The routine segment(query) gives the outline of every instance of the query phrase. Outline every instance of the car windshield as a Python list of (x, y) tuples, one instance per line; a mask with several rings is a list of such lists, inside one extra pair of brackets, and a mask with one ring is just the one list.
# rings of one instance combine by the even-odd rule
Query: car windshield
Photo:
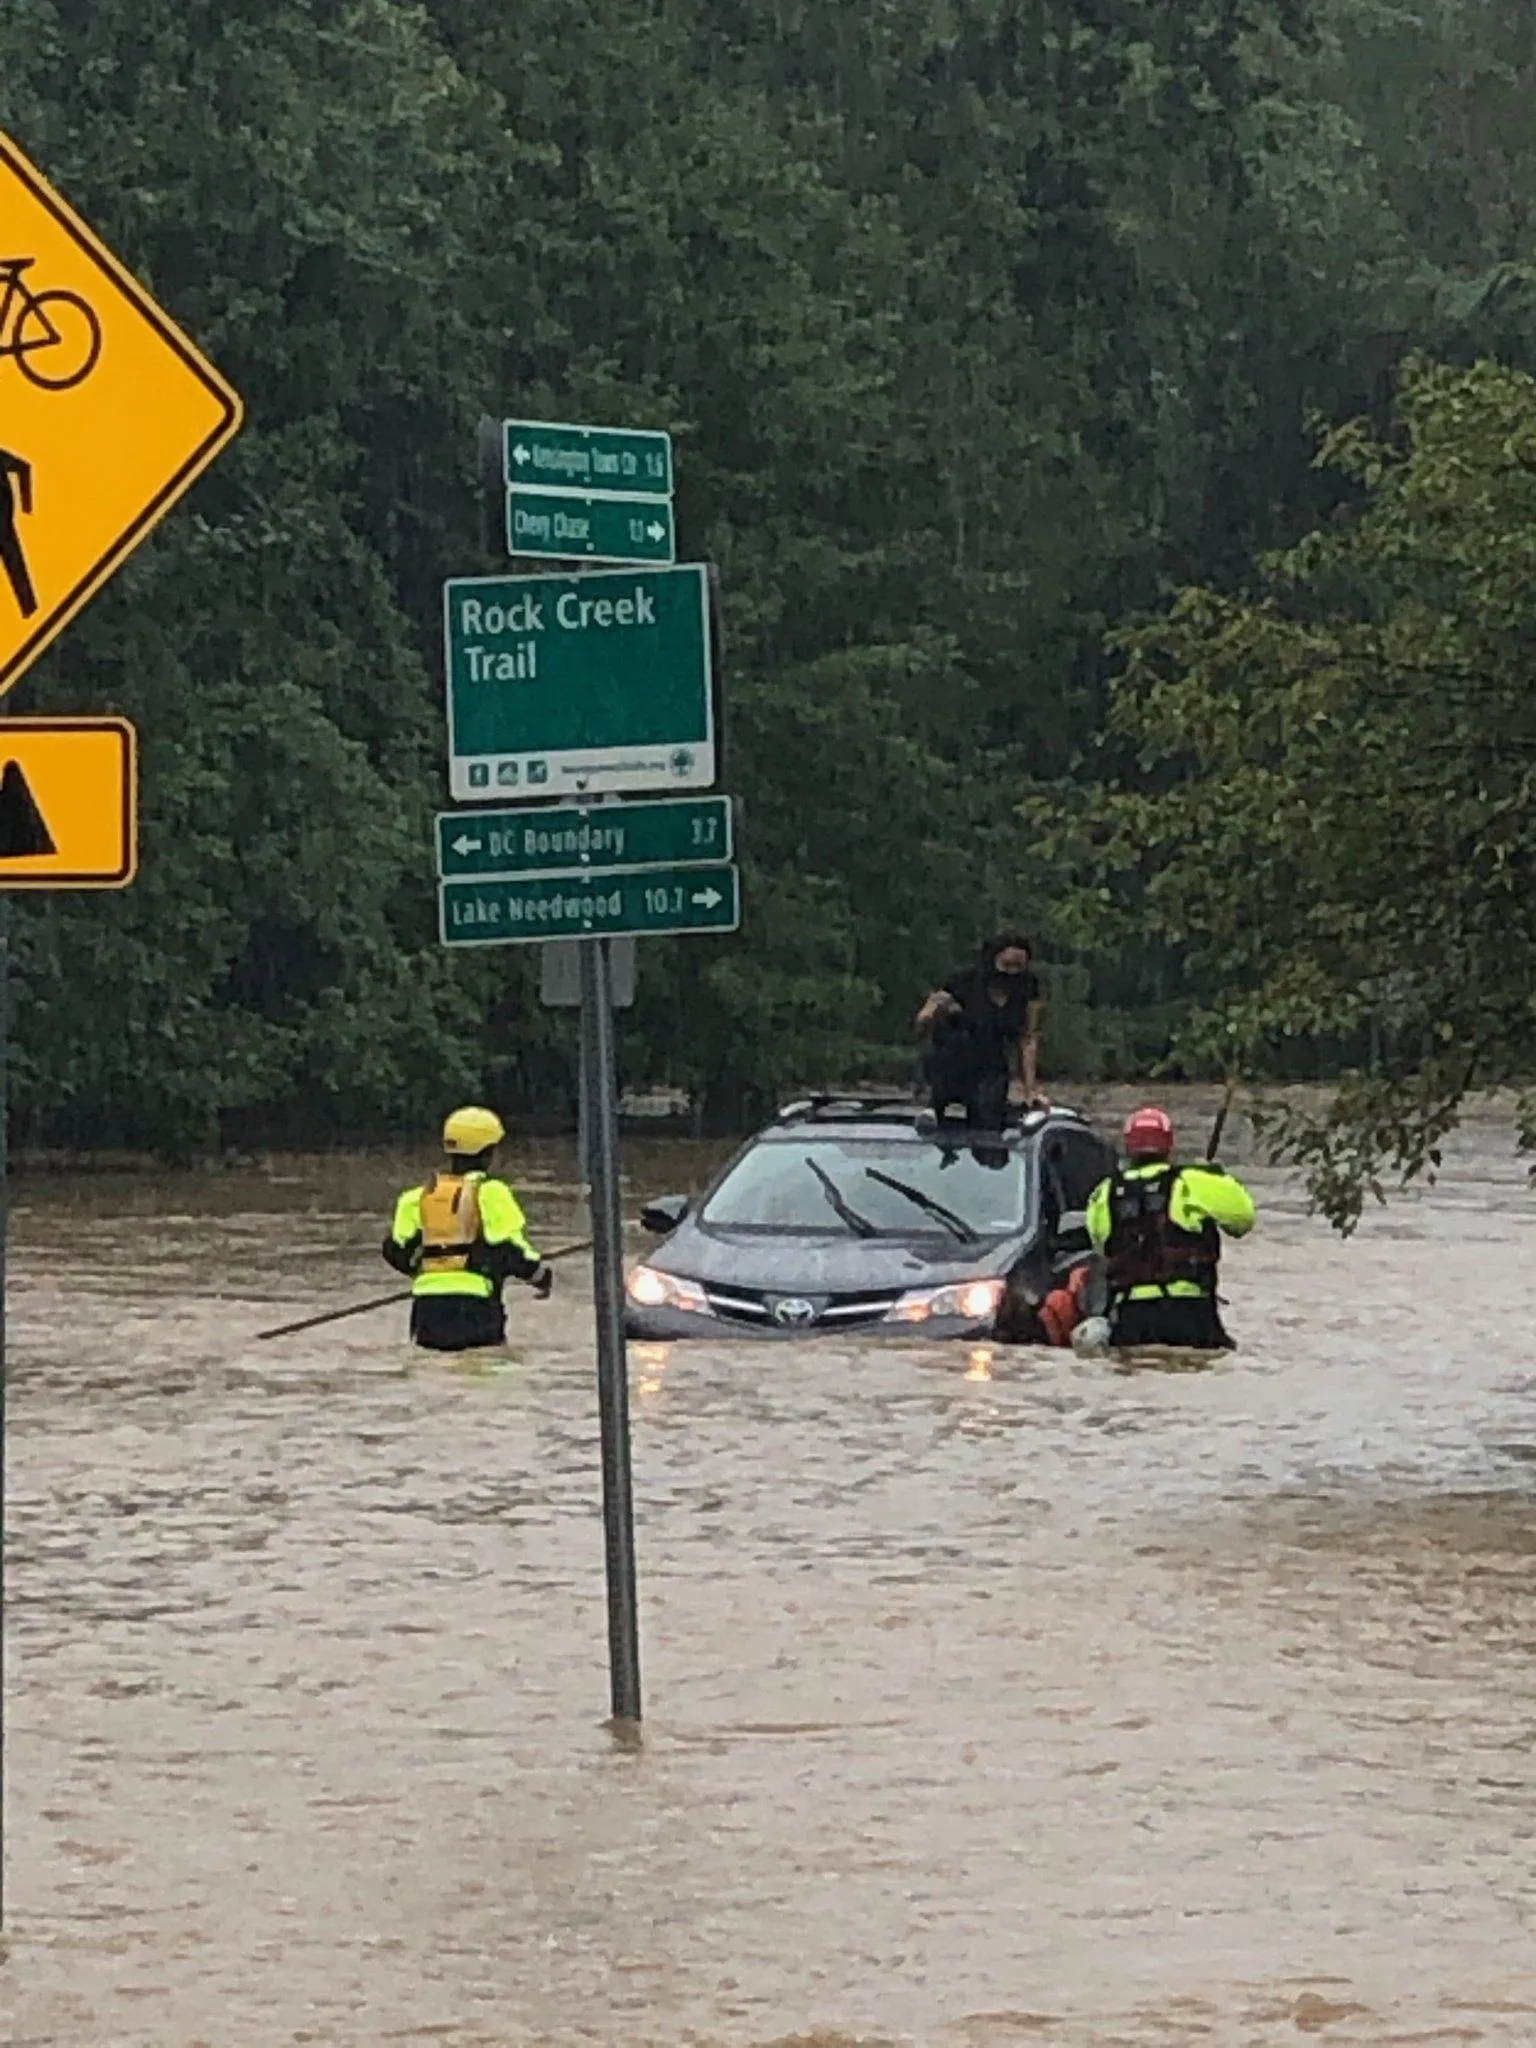
[(700, 1221), (710, 1225), (768, 1230), (829, 1232), (841, 1235), (942, 1235), (963, 1243), (1020, 1229), (1026, 1219), (1026, 1186), (1022, 1157), (1002, 1147), (982, 1153), (919, 1143), (857, 1138), (839, 1139), (807, 1134), (802, 1138), (768, 1139), (750, 1148), (704, 1205)]

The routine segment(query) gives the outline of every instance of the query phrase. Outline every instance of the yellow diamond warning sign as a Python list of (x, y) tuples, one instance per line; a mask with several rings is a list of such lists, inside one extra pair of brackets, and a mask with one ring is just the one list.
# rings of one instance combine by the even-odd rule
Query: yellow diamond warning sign
[(0, 694), (7, 690), (116, 569), (238, 430), (243, 410), (237, 396), (7, 137), (0, 133)]
[(0, 890), (127, 886), (137, 865), (137, 752), (134, 726), (119, 718), (0, 718)]

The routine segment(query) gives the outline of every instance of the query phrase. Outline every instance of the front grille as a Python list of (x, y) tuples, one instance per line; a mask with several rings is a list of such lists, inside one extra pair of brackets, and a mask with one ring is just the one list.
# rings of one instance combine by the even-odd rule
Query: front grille
[(845, 1327), (882, 1320), (901, 1296), (898, 1292), (886, 1290), (878, 1293), (857, 1293), (831, 1296), (817, 1321)]
[(727, 1294), (715, 1289), (705, 1287), (706, 1301), (715, 1313), (725, 1319), (752, 1323), (763, 1324), (771, 1320), (770, 1309), (760, 1295), (755, 1297), (736, 1293)]
[[(729, 1289), (706, 1285), (705, 1294), (711, 1310), (723, 1319), (762, 1329), (787, 1329), (790, 1333), (835, 1327), (843, 1330), (882, 1321), (900, 1297), (899, 1291), (887, 1290), (797, 1295), (791, 1290), (754, 1290), (733, 1287)], [(817, 1312), (811, 1321), (788, 1326), (777, 1322), (774, 1313), (775, 1304), (786, 1299), (808, 1300)]]

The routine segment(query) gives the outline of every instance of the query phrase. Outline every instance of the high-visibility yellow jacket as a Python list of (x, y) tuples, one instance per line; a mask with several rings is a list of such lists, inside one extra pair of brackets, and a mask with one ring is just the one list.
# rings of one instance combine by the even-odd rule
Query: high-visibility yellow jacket
[[(1086, 1216), (1090, 1238), (1109, 1263), (1112, 1288), (1121, 1299), (1196, 1298), (1214, 1293), (1221, 1234), (1239, 1239), (1254, 1227), (1256, 1211), (1252, 1196), (1241, 1183), (1218, 1167), (1155, 1162), (1126, 1166), (1099, 1184), (1088, 1201)], [(1162, 1275), (1116, 1285), (1115, 1265), (1124, 1260), (1134, 1269), (1138, 1256), (1162, 1267)], [(1126, 1210), (1144, 1204), (1143, 1215), (1127, 1225)]]
[(404, 1191), (397, 1201), (391, 1230), (383, 1245), (383, 1256), (392, 1267), (412, 1277), (414, 1296), (452, 1295), (490, 1298), (498, 1294), (507, 1277), (530, 1278), (537, 1270), (541, 1259), (527, 1237), (525, 1214), (508, 1184), (478, 1172), (465, 1174), (440, 1173), (424, 1184)]

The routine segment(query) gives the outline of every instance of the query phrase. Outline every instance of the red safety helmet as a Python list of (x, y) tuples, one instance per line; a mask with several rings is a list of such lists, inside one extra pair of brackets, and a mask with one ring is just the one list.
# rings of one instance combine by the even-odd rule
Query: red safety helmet
[(1168, 1159), (1174, 1146), (1174, 1126), (1168, 1114), (1161, 1107), (1147, 1106), (1135, 1111), (1126, 1121), (1123, 1132), (1123, 1143), (1126, 1154), (1130, 1159), (1147, 1158)]

